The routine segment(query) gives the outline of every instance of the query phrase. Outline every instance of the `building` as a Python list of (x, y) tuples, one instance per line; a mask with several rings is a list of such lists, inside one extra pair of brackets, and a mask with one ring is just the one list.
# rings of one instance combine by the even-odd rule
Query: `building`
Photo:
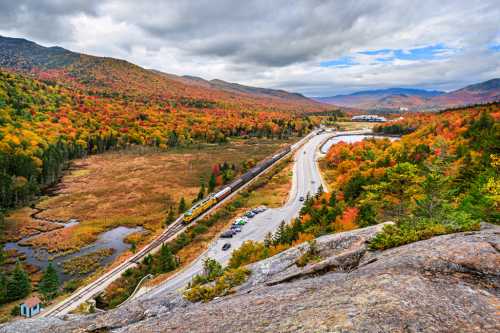
[(21, 316), (24, 316), (29, 318), (34, 316), (40, 312), (41, 310), (41, 302), (39, 298), (35, 296), (32, 296), (26, 300), (21, 304), (20, 308), (20, 312)]
[(361, 115), (357, 116), (354, 116), (350, 119), (353, 121), (357, 121), (376, 122), (385, 122), (388, 120), (384, 117), (375, 115)]

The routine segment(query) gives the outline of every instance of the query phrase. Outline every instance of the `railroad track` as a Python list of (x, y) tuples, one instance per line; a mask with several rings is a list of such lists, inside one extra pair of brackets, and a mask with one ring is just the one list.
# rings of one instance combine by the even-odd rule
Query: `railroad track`
[[(133, 256), (113, 269), (93, 282), (74, 293), (60, 304), (54, 307), (40, 313), (37, 317), (50, 317), (59, 315), (64, 312), (74, 308), (88, 299), (93, 297), (104, 290), (107, 285), (108, 285), (128, 269), (136, 265), (147, 255), (151, 253), (169, 239), (184, 229), (186, 225), (182, 224), (183, 215), (181, 215), (160, 235), (154, 240), (143, 248)], [(289, 154), (299, 148), (303, 143), (308, 141), (315, 134), (312, 132), (298, 142), (292, 145), (288, 153), (279, 159), (275, 161), (258, 172), (255, 176), (222, 200), (192, 221), (195, 222), (210, 213), (220, 205), (254, 180), (258, 176), (266, 171)]]
[(139, 263), (143, 258), (170, 238), (175, 235), (185, 227), (181, 222), (183, 217), (180, 217), (170, 225), (163, 233), (125, 262), (119, 265), (87, 286), (79, 290), (68, 298), (60, 305), (41, 313), (40, 317), (44, 317), (55, 316), (68, 308), (73, 307), (75, 302), (77, 302), (83, 298), (88, 299), (90, 293), (90, 298), (101, 291), (99, 288), (114, 280), (118, 274), (122, 274), (127, 269)]

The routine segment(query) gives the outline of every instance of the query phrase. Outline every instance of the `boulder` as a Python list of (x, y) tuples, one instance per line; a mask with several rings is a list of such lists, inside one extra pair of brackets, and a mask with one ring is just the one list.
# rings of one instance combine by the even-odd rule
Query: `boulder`
[[(250, 278), (231, 295), (219, 298), (207, 303), (189, 303), (176, 293), (167, 293), (150, 298), (146, 295), (119, 308), (103, 314), (24, 320), (0, 326), (0, 332), (252, 332), (499, 332), (500, 328), (498, 316), (500, 281), (500, 227), (484, 224), (480, 231), (445, 235), (383, 251), (370, 251), (366, 243), (381, 229), (381, 225), (318, 238), (312, 250), (307, 242), (275, 256), (249, 266), (252, 272)], [(301, 266), (296, 263), (309, 250), (315, 253), (314, 259)]]

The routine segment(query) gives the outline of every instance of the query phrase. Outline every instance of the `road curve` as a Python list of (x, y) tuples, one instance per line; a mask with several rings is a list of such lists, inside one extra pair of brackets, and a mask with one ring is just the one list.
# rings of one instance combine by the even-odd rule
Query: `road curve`
[[(246, 240), (263, 240), (267, 233), (276, 230), (282, 220), (289, 221), (297, 215), (303, 203), (299, 201), (299, 197), (315, 193), (322, 181), (316, 162), (318, 149), (333, 133), (326, 132), (318, 135), (310, 134), (304, 138), (291, 148), (299, 148), (295, 155), (294, 174), (292, 188), (287, 205), (276, 209), (270, 209), (258, 215), (244, 227), (242, 232), (238, 234), (230, 240), (231, 246), (231, 251), (222, 251), (221, 246), (228, 241), (216, 240), (209, 249), (192, 264), (169, 280), (151, 290), (139, 290), (136, 297), (140, 297), (145, 292), (144, 297), (150, 297), (162, 292), (176, 290), (184, 287), (194, 274), (201, 272), (203, 259), (207, 257), (214, 258), (223, 263), (227, 263), (232, 250), (239, 247)], [(104, 274), (88, 285), (79, 289), (63, 301), (41, 312), (37, 317), (61, 316), (68, 313), (89, 299), (100, 293), (112, 282), (121, 276), (124, 271), (134, 266), (146, 255), (157, 250), (163, 243), (174, 239), (186, 227), (181, 222), (180, 217), (158, 237), (124, 262)]]
[[(46, 317), (61, 316), (66, 314), (91, 298), (104, 291), (107, 286), (122, 275), (126, 270), (135, 266), (145, 256), (158, 250), (163, 243), (174, 239), (178, 234), (182, 232), (185, 227), (181, 222), (182, 216), (181, 216), (167, 228), (164, 232), (143, 248), (138, 251), (138, 252), (104, 274), (89, 284), (77, 290), (67, 298), (49, 308), (43, 310), (37, 317)], [(315, 135), (315, 132), (309, 134), (291, 147), (293, 151), (303, 143), (306, 142)], [(210, 211), (211, 211), (219, 205), (215, 205)], [(237, 191), (246, 187), (246, 184)], [(229, 199), (233, 194), (223, 200)], [(204, 214), (198, 218), (203, 218)]]
[[(238, 248), (245, 240), (263, 240), (269, 232), (274, 232), (282, 221), (290, 222), (293, 218), (297, 216), (303, 203), (300, 201), (300, 197), (305, 197), (308, 193), (313, 194), (317, 192), (319, 187), (322, 183), (321, 176), (316, 162), (317, 158), (318, 148), (327, 140), (335, 134), (329, 132), (324, 133), (314, 136), (297, 151), (294, 156), (295, 161), (293, 174), (292, 187), (288, 201), (285, 205), (279, 208), (269, 209), (264, 212), (257, 215), (248, 223), (243, 227), (241, 232), (229, 239), (218, 239), (213, 242), (208, 250), (189, 266), (163, 283), (149, 290), (145, 290), (137, 294), (137, 297), (149, 298), (168, 291), (181, 290), (191, 279), (194, 275), (202, 272), (203, 260), (208, 257), (215, 259), (223, 264), (227, 264), (233, 250)], [(231, 248), (226, 251), (222, 251), (222, 246), (226, 243), (231, 243)]]

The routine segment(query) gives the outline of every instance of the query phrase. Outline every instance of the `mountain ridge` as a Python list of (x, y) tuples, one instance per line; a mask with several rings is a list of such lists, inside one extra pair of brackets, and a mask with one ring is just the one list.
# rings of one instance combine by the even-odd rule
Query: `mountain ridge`
[(466, 105), (492, 102), (500, 100), (500, 78), (495, 78), (486, 81), (469, 85), (453, 91), (447, 92), (414, 88), (392, 88), (360, 91), (349, 94), (337, 95), (326, 97), (318, 97), (313, 99), (323, 103), (346, 107), (350, 107), (362, 109), (398, 109), (405, 108), (414, 111), (441, 109)]
[(149, 70), (125, 60), (116, 58), (96, 56), (74, 52), (58, 46), (46, 47), (26, 39), (0, 36), (0, 67), (32, 75), (39, 79), (53, 81), (80, 88), (95, 90), (109, 94), (123, 93), (132, 96), (140, 96), (168, 98), (175, 97), (190, 97), (200, 99), (213, 99), (231, 102), (236, 98), (247, 105), (254, 104), (258, 107), (267, 107), (270, 102), (287, 110), (294, 109), (305, 112), (310, 108), (316, 111), (326, 108), (325, 106), (300, 94), (279, 90), (246, 86), (221, 80), (207, 80), (190, 76), (183, 77), (154, 70)]

